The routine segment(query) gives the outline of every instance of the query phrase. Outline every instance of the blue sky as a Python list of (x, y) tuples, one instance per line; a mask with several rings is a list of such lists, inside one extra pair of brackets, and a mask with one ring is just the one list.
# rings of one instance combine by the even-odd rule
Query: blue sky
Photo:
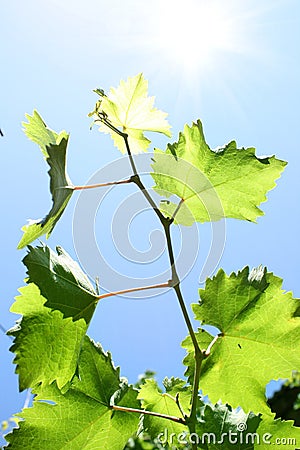
[[(300, 4), (298, 0), (252, 0), (161, 2), (115, 1), (89, 0), (85, 2), (52, 0), (19, 2), (12, 0), (1, 8), (1, 106), (0, 125), (5, 135), (0, 140), (2, 155), (1, 191), (2, 215), (1, 227), (2, 245), (1, 270), (1, 324), (6, 330), (13, 325), (16, 317), (8, 310), (26, 274), (21, 262), (24, 252), (15, 250), (21, 235), (20, 229), (27, 219), (43, 217), (50, 205), (47, 168), (37, 146), (28, 140), (20, 127), (25, 114), (36, 108), (50, 127), (57, 131), (64, 129), (71, 133), (68, 166), (72, 182), (83, 185), (104, 166), (106, 177), (115, 170), (113, 161), (121, 156), (108, 137), (95, 130), (90, 132), (87, 114), (93, 107), (96, 99), (92, 89), (98, 86), (107, 90), (129, 76), (142, 72), (149, 81), (149, 93), (156, 96), (156, 107), (168, 112), (174, 141), (184, 124), (200, 118), (203, 123), (206, 140), (212, 148), (236, 139), (240, 147), (255, 146), (259, 155), (275, 155), (289, 163), (275, 190), (270, 193), (268, 202), (262, 205), (265, 215), (255, 224), (230, 220), (225, 223), (226, 241), (223, 255), (218, 265), (228, 273), (248, 265), (252, 267), (262, 264), (284, 279), (284, 288), (299, 296), (299, 148)], [(183, 368), (180, 362), (184, 354), (179, 345), (187, 333), (172, 291), (162, 295), (140, 300), (117, 298), (104, 301), (99, 306), (88, 333), (111, 352), (123, 375), (133, 382), (147, 368), (156, 370), (159, 379), (170, 375), (183, 376)], [(150, 264), (149, 250), (163, 252), (160, 232), (150, 233), (159, 227), (148, 211), (137, 216), (128, 234), (139, 258), (143, 252), (149, 258), (145, 264), (130, 264), (119, 248), (123, 241), (110, 244), (111, 224), (114, 218), (113, 238), (124, 232), (114, 214), (116, 208), (128, 209), (127, 197), (135, 202), (134, 189), (130, 187), (113, 189), (95, 215), (95, 238), (109, 265), (128, 278), (153, 277), (164, 270), (166, 261), (163, 256)], [(9, 351), (10, 339), (1, 332), (1, 390), (0, 419), (4, 420), (22, 408), (26, 396), (18, 394), (17, 380), (12, 363), (13, 356)], [(209, 226), (202, 225), (193, 230), (200, 246), (198, 258), (183, 282), (183, 291), (187, 304), (196, 301), (200, 273), (207, 255), (212, 232)], [(78, 236), (73, 243), (72, 230), (78, 221), (78, 196), (74, 195), (65, 214), (47, 243), (53, 248), (59, 244), (75, 257), (78, 244)], [(89, 261), (88, 273), (101, 276), (101, 263)], [(164, 148), (167, 138), (149, 135), (152, 144)], [(86, 266), (86, 254), (79, 250), (79, 261)], [(205, 23), (206, 8), (208, 3), (213, 6)], [(189, 239), (188, 231), (183, 231), (183, 239)], [(215, 237), (225, 229), (215, 229)], [(145, 176), (145, 182), (151, 187), (151, 180)], [(180, 258), (180, 244), (175, 249)], [(179, 229), (173, 232), (180, 239)]]

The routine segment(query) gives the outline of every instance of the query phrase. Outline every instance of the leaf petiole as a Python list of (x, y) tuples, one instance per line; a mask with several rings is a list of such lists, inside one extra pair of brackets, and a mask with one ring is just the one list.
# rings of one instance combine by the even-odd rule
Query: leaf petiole
[(181, 207), (185, 200), (186, 199), (181, 198), (181, 199), (176, 208), (173, 214), (171, 219), (174, 221), (175, 218)]
[(114, 405), (110, 406), (113, 410), (127, 412), (149, 415), (170, 420), (177, 423), (186, 424), (186, 423), (185, 419), (174, 416), (167, 415), (151, 411), (144, 410), (140, 409), (126, 407)]
[(128, 179), (117, 181), (104, 183), (100, 183), (89, 185), (68, 186), (65, 186), (65, 188), (69, 188), (75, 191), (76, 190), (84, 190), (96, 188), (109, 186), (116, 185), (125, 184), (133, 182), (134, 181), (130, 178)]
[(183, 417), (184, 418), (188, 417), (187, 416), (182, 407), (179, 400), (179, 393), (178, 391), (175, 397), (175, 401), (179, 410)]
[(168, 282), (159, 284), (141, 287), (131, 288), (123, 290), (117, 291), (112, 292), (100, 295), (97, 298), (98, 300), (109, 297), (123, 294), (128, 293), (146, 290), (153, 289), (164, 288), (171, 287), (171, 283), (169, 280)]
[(120, 131), (118, 128), (111, 124), (111, 123), (107, 118), (107, 117), (105, 113), (98, 113), (98, 115), (99, 119), (97, 119), (93, 122), (99, 122), (103, 123), (113, 131), (120, 136), (124, 138), (125, 136), (129, 136), (124, 132)]
[(220, 337), (222, 337), (223, 333), (220, 333), (216, 335), (207, 348), (204, 352), (203, 354), (205, 358), (209, 356), (211, 352), (211, 350), (213, 346)]

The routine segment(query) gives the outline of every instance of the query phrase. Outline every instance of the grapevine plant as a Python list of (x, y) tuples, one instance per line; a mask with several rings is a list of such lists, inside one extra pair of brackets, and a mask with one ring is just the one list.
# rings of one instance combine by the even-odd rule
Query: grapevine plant
[[(14, 354), (20, 390), (31, 389), (34, 395), (33, 404), (18, 414), (18, 427), (6, 436), (9, 448), (17, 450), (36, 449), (78, 449), (121, 450), (125, 448), (167, 449), (267, 449), (272, 447), (290, 449), (300, 448), (300, 430), (290, 422), (275, 418), (266, 401), (265, 386), (271, 380), (290, 378), (293, 371), (299, 370), (300, 305), (290, 292), (282, 291), (282, 280), (262, 266), (251, 270), (247, 267), (228, 276), (221, 268), (199, 291), (199, 301), (191, 306), (200, 328), (194, 329), (182, 290), (174, 256), (172, 228), (179, 224), (184, 226), (230, 218), (255, 222), (263, 213), (259, 208), (287, 164), (274, 156), (259, 158), (253, 148), (238, 148), (234, 141), (213, 151), (206, 142), (200, 120), (185, 126), (176, 141), (167, 145), (166, 150), (154, 149), (151, 172), (155, 191), (162, 197), (159, 205), (145, 187), (136, 165), (135, 154), (147, 150), (151, 144), (144, 132), (156, 132), (171, 137), (167, 114), (154, 107), (154, 97), (148, 97), (148, 82), (140, 74), (123, 81), (107, 93), (97, 88), (98, 101), (90, 115), (102, 131), (110, 134), (116, 147), (128, 157), (132, 172), (129, 178), (96, 185), (77, 186), (72, 183), (66, 171), (66, 158), (69, 135), (64, 131), (57, 133), (48, 128), (37, 111), (27, 117), (24, 127), (25, 134), (39, 146), (49, 167), (52, 208), (43, 220), (32, 221), (22, 228), (23, 232), (18, 248), (28, 247), (24, 261), (27, 271), (26, 283), (19, 291), (10, 311), (22, 316), (8, 333), (14, 340), (11, 350)], [(102, 298), (137, 290), (137, 288), (101, 294), (76, 262), (59, 245), (55, 251), (44, 244), (32, 246), (32, 242), (44, 235), (49, 236), (63, 213), (74, 191), (132, 183), (142, 194), (161, 223), (170, 265), (170, 278), (159, 285), (141, 286), (140, 290), (171, 287), (179, 304), (188, 334), (181, 345), (187, 350), (183, 363), (186, 367), (185, 379), (165, 378), (161, 389), (153, 377), (145, 377), (141, 383), (131, 386), (114, 365), (110, 354), (87, 336), (87, 329)], [(207, 332), (207, 324), (218, 330), (214, 335)]]

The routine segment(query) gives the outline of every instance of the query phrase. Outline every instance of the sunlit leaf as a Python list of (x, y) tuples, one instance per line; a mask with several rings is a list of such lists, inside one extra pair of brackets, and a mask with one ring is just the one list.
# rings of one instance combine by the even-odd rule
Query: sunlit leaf
[(70, 317), (74, 320), (78, 320), (83, 317), (88, 325), (94, 312), (98, 300), (98, 296), (88, 278), (78, 265), (61, 247), (57, 247), (57, 254), (48, 247), (44, 245), (45, 246), (29, 247), (28, 253), (23, 260), (27, 268), (27, 272), (29, 276), (28, 281), (36, 284), (47, 301), (45, 305), (50, 308), (59, 310), (63, 313), (64, 317)]
[[(112, 363), (110, 355), (105, 353), (100, 346), (93, 343), (86, 336), (79, 360), (79, 377), (75, 377), (68, 391), (63, 394), (54, 383), (49, 386), (41, 386), (35, 389), (36, 396), (32, 407), (25, 409), (18, 415), (25, 420), (20, 422), (20, 428), (5, 437), (10, 442), (7, 448), (17, 450), (30, 450), (34, 449), (45, 450), (58, 450), (62, 448), (72, 450), (90, 450), (94, 449), (109, 450), (122, 450), (128, 440), (138, 428), (139, 415), (125, 412), (113, 411), (110, 406), (110, 398), (120, 386), (119, 370), (115, 369)], [(140, 403), (136, 400), (137, 392), (129, 385), (123, 396), (119, 400), (118, 405), (139, 409)]]
[(254, 446), (254, 450), (268, 450), (273, 447), (279, 450), (296, 450), (300, 448), (300, 428), (293, 426), (293, 421), (283, 421), (279, 419), (274, 420), (274, 414), (264, 414), (262, 417), (263, 419), (258, 427), (257, 432), (260, 438), (260, 443), (256, 442), (256, 445)]
[(160, 195), (168, 197), (175, 194), (181, 202), (181, 208), (177, 211), (177, 205), (171, 201), (164, 201), (161, 205), (161, 209), (164, 214), (171, 217), (175, 214), (175, 222), (187, 225), (197, 222), (217, 221), (225, 217), (254, 221), (264, 213), (257, 207), (266, 200), (266, 193), (275, 186), (275, 181), (280, 175), (286, 163), (277, 159), (273, 156), (260, 158), (256, 157), (254, 148), (238, 149), (235, 142), (231, 142), (224, 147), (212, 151), (206, 144), (200, 119), (190, 127), (186, 125), (177, 142), (173, 144), (169, 144), (165, 152), (157, 149), (155, 151), (152, 176), (156, 183), (155, 189)]
[(58, 134), (48, 128), (38, 113), (34, 111), (33, 116), (27, 115), (28, 123), (24, 123), (24, 131), (29, 138), (38, 144), (50, 167), (49, 173), (50, 179), (50, 190), (52, 197), (52, 207), (44, 219), (30, 220), (28, 224), (22, 227), (23, 235), (17, 247), (22, 248), (32, 242), (39, 237), (45, 234), (48, 239), (57, 222), (63, 213), (73, 193), (72, 184), (66, 170), (66, 157), (69, 135), (64, 131)]
[[(296, 311), (299, 306), (299, 300), (293, 298), (291, 293), (285, 293), (282, 289), (282, 280), (260, 267), (252, 272), (246, 267), (241, 272), (233, 273), (228, 277), (221, 269), (216, 276), (207, 280), (205, 288), (200, 290), (200, 303), (192, 305), (196, 318), (203, 325), (211, 325), (218, 328), (222, 333), (212, 348), (210, 356), (202, 362), (201, 379), (200, 384), (204, 394), (208, 394), (212, 402), (216, 402), (221, 399), (223, 403), (227, 402), (234, 407), (241, 406), (246, 412), (251, 410), (255, 412), (270, 412), (266, 402), (265, 392), (266, 384), (273, 379), (289, 378), (293, 370), (299, 369), (300, 363), (299, 357), (300, 351), (300, 318)], [(194, 365), (193, 348), (189, 337), (182, 343), (189, 353), (184, 362), (188, 365), (187, 374), (191, 382), (193, 375)], [(197, 333), (197, 338), (201, 348), (207, 348), (210, 335), (202, 330)]]
[(58, 387), (62, 389), (73, 377), (77, 368), (77, 362), (82, 343), (87, 327), (86, 322), (82, 319), (75, 322), (70, 318), (63, 318), (63, 314), (59, 311), (54, 311), (44, 306), (46, 301), (35, 284), (31, 283), (19, 290), (21, 295), (17, 297), (10, 311), (24, 316), (8, 333), (14, 337), (14, 342), (10, 350), (15, 353), (16, 372), (19, 376), (19, 386), (21, 391), (27, 388), (35, 386), (40, 383), (49, 384), (56, 380)]
[[(162, 133), (170, 137), (170, 126), (166, 120), (167, 114), (159, 110), (154, 107), (154, 97), (148, 97), (148, 82), (144, 78), (142, 73), (136, 76), (130, 77), (125, 81), (122, 80), (117, 88), (111, 88), (107, 96), (104, 95), (103, 91), (97, 90), (102, 100), (97, 103), (95, 111), (94, 110), (96, 122), (99, 118), (98, 114), (104, 114), (112, 125), (129, 136), (129, 143), (132, 153), (139, 153), (148, 149), (150, 142), (144, 135), (144, 131), (157, 132)], [(124, 154), (126, 150), (123, 137), (117, 134), (107, 126), (102, 123), (100, 130), (111, 134), (116, 147)]]
[[(234, 450), (238, 448), (240, 450), (253, 450), (256, 437), (255, 433), (262, 419), (258, 416), (250, 412), (246, 414), (241, 408), (233, 409), (228, 405), (224, 405), (217, 403), (216, 405), (206, 404), (202, 409), (201, 415), (198, 420), (196, 428), (196, 435), (197, 443), (201, 444), (200, 448), (207, 448), (207, 450)], [(252, 435), (254, 439), (252, 440)]]
[[(138, 398), (142, 400), (142, 406), (146, 410), (177, 417), (182, 418), (182, 414), (175, 400), (176, 395), (178, 395), (179, 402), (186, 414), (189, 412), (191, 397), (191, 388), (185, 386), (185, 382), (183, 380), (171, 378), (170, 380), (166, 379), (164, 380), (165, 392), (162, 392), (159, 388), (155, 380), (151, 379), (147, 379), (143, 385), (141, 386)], [(154, 438), (160, 435), (164, 436), (167, 428), (167, 440), (170, 444), (170, 437), (173, 432), (175, 437), (172, 443), (178, 443), (176, 436), (188, 431), (188, 429), (185, 425), (171, 421), (166, 422), (166, 419), (147, 415), (145, 415), (143, 421), (145, 429), (153, 439)]]

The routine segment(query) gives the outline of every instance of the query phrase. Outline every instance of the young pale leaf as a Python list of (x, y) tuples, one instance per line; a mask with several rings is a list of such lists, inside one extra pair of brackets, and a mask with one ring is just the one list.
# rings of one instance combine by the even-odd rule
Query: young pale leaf
[(10, 311), (24, 316), (7, 334), (14, 336), (14, 342), (10, 350), (15, 353), (16, 372), (19, 376), (19, 385), (20, 391), (35, 386), (39, 383), (51, 384), (55, 379), (59, 388), (63, 388), (73, 377), (76, 371), (78, 358), (87, 326), (83, 319), (74, 322), (71, 318), (64, 319), (61, 311), (52, 311), (44, 305), (46, 301), (35, 284), (31, 283), (19, 290), (21, 295), (17, 297)]
[(27, 268), (27, 272), (29, 276), (28, 283), (33, 282), (38, 286), (42, 294), (47, 300), (45, 306), (52, 309), (61, 311), (65, 317), (70, 317), (75, 321), (83, 318), (87, 324), (90, 322), (98, 300), (98, 296), (89, 280), (76, 262), (60, 247), (56, 248), (57, 254), (46, 245), (34, 247), (29, 246), (28, 253), (23, 260), (23, 262)]
[[(241, 409), (234, 410), (228, 405), (223, 405), (219, 403), (215, 405), (206, 404), (202, 411), (201, 416), (197, 423), (196, 429), (196, 433), (198, 441), (197, 443), (201, 445), (200, 448), (207, 448), (207, 450), (234, 450), (238, 448), (240, 450), (254, 450), (257, 429), (262, 419), (251, 412), (247, 414)], [(252, 435), (254, 439), (252, 442)]]
[[(205, 289), (199, 291), (201, 303), (192, 305), (197, 319), (203, 324), (216, 326), (222, 333), (213, 346), (209, 357), (202, 362), (201, 381), (201, 388), (204, 394), (208, 394), (212, 402), (216, 402), (220, 399), (224, 402), (228, 402), (234, 407), (241, 406), (245, 411), (264, 412), (269, 412), (265, 396), (265, 386), (271, 379), (289, 378), (293, 370), (299, 369), (300, 339), (300, 317), (296, 312), (299, 305), (299, 300), (294, 299), (291, 293), (285, 293), (282, 289), (282, 280), (260, 268), (250, 272), (248, 266), (240, 272), (227, 276), (221, 269), (214, 278), (207, 280)], [(183, 345), (190, 352), (185, 361), (188, 366), (187, 374), (192, 379), (193, 365), (193, 350), (189, 338), (184, 341)], [(197, 336), (201, 348), (207, 348), (208, 333), (200, 331)]]
[[(94, 111), (96, 120), (99, 119), (98, 114), (104, 114), (112, 125), (128, 135), (130, 148), (133, 153), (139, 153), (148, 149), (150, 142), (144, 135), (144, 131), (149, 131), (162, 133), (170, 137), (170, 126), (166, 119), (167, 114), (157, 109), (153, 106), (155, 97), (148, 97), (148, 82), (144, 79), (143, 74), (138, 74), (137, 76), (129, 77), (126, 82), (122, 80), (117, 88), (111, 88), (108, 96), (103, 96), (103, 92), (100, 93), (102, 99)], [(126, 149), (123, 138), (105, 125), (101, 124), (100, 130), (111, 134), (115, 145), (122, 153), (126, 153)]]
[[(119, 387), (120, 383), (119, 371), (113, 367), (110, 355), (103, 352), (102, 348), (85, 337), (79, 360), (79, 378), (75, 378), (67, 392), (63, 393), (58, 389), (54, 383), (50, 386), (42, 386), (35, 389), (36, 396), (32, 407), (23, 410), (19, 415), (24, 421), (20, 421), (20, 428), (15, 430), (5, 438), (9, 441), (8, 449), (21, 450), (30, 450), (34, 449), (45, 450), (68, 450), (90, 450), (94, 449), (109, 450), (122, 450), (128, 440), (137, 430), (139, 421), (139, 414), (116, 411), (113, 412), (110, 406), (110, 398)], [(137, 392), (130, 386), (119, 400), (118, 405), (139, 409), (140, 405), (137, 399)]]
[[(162, 394), (155, 380), (151, 379), (147, 379), (140, 389), (138, 397), (142, 402), (143, 408), (149, 411), (154, 411), (159, 413), (178, 417), (182, 417), (181, 413), (176, 402), (175, 397), (178, 393), (180, 403), (184, 411), (187, 413), (189, 412), (191, 396), (191, 388), (185, 386), (185, 381), (173, 378), (169, 380), (165, 379), (164, 382), (166, 392)], [(167, 430), (167, 440), (170, 444), (170, 436), (173, 432), (175, 437), (189, 431), (185, 425), (154, 416), (145, 415), (143, 421), (144, 428), (151, 437), (155, 438), (160, 435), (165, 437), (165, 430)], [(171, 443), (178, 443), (176, 437)]]
[[(280, 175), (286, 163), (273, 157), (256, 158), (254, 148), (238, 149), (235, 142), (231, 142), (223, 148), (212, 150), (206, 144), (200, 119), (190, 127), (186, 125), (183, 132), (179, 136), (178, 142), (168, 146), (165, 152), (156, 149), (154, 159), (152, 176), (156, 184), (154, 188), (161, 195), (169, 197), (173, 194), (177, 195), (181, 201), (179, 210), (173, 202), (162, 202), (161, 211), (171, 218), (175, 212), (175, 222), (190, 226), (194, 222), (216, 221), (226, 217), (254, 221), (264, 213), (257, 207), (266, 200), (266, 193), (275, 186), (275, 181)], [(185, 210), (181, 213), (184, 204)]]
[(51, 209), (44, 219), (32, 221), (28, 224), (22, 227), (23, 235), (18, 245), (19, 249), (29, 244), (39, 237), (45, 234), (48, 239), (57, 222), (63, 213), (73, 193), (72, 184), (66, 170), (66, 155), (69, 136), (65, 131), (58, 134), (48, 128), (35, 110), (32, 116), (27, 115), (29, 122), (24, 124), (26, 135), (32, 140), (38, 144), (50, 167), (49, 173), (50, 179), (50, 191), (52, 195), (52, 200), (53, 204)]

